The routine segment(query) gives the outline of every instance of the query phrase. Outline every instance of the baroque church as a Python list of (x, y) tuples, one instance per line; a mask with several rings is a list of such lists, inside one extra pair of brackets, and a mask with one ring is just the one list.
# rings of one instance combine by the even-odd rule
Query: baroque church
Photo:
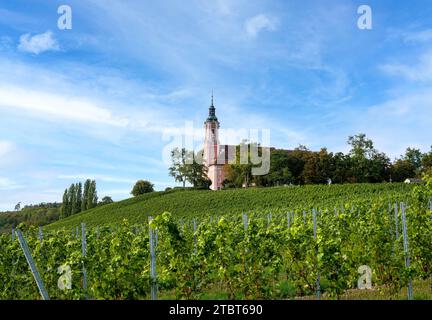
[(204, 124), (205, 126), (205, 134), (204, 147), (203, 162), (208, 169), (207, 175), (212, 183), (210, 187), (211, 190), (218, 190), (222, 189), (224, 180), (225, 180), (223, 168), (225, 164), (232, 163), (235, 159), (236, 146), (232, 145), (221, 145), (219, 139), (219, 132), (220, 124), (216, 116), (216, 112), (212, 94), (211, 104), (208, 116)]

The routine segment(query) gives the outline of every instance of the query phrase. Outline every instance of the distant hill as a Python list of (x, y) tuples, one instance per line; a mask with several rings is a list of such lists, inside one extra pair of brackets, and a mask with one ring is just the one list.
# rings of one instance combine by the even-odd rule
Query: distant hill
[(45, 229), (73, 228), (83, 222), (89, 226), (104, 225), (115, 225), (126, 219), (134, 223), (143, 223), (147, 221), (149, 215), (157, 215), (167, 210), (178, 217), (183, 217), (237, 214), (255, 212), (285, 212), (296, 209), (327, 208), (340, 207), (347, 200), (369, 201), (378, 197), (403, 198), (412, 190), (412, 186), (397, 183), (385, 184), (362, 184), (295, 186), (264, 188), (235, 189), (216, 191), (194, 190), (175, 190), (164, 192), (155, 192), (107, 205), (102, 206), (83, 212), (48, 225)]
[(60, 208), (61, 204), (59, 203), (40, 203), (42, 204), (26, 206), (19, 211), (14, 211), (0, 212), (0, 233), (6, 233), (11, 231), (12, 227), (16, 227), (20, 224), (25, 224), (25, 226), (39, 226), (46, 225), (55, 221), (59, 219)]

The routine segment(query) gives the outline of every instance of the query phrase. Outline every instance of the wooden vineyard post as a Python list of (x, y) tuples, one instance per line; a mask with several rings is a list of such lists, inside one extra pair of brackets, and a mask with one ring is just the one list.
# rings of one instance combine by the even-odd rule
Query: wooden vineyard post
[(18, 240), (23, 251), (28, 264), (30, 268), (40, 293), (43, 300), (50, 300), (49, 296), (42, 279), (36, 266), (32, 257), (26, 241), (23, 236), (20, 230), (17, 230), (16, 233)]
[[(81, 227), (82, 249), (82, 257), (85, 258), (86, 256), (86, 227), (85, 223), (83, 223), (82, 222)], [(87, 272), (84, 261), (83, 264), (83, 270), (82, 268), (83, 276), (83, 287), (86, 299), (88, 299), (87, 286)]]
[(157, 283), (156, 264), (155, 243), (155, 234), (154, 230), (151, 226), (151, 222), (153, 221), (153, 217), (149, 216), (149, 233), (150, 251), (150, 255), (151, 261), (150, 265), (151, 287), (151, 300), (157, 300)]
[(12, 228), (12, 242), (16, 241), (15, 240), (15, 230), (16, 229)]
[(267, 216), (267, 228), (269, 228), (271, 223), (272, 217), (272, 213), (269, 213)]
[[(317, 274), (316, 285), (316, 296), (319, 301), (320, 299), (321, 294), (320, 285), (320, 274), (318, 270), (318, 262), (317, 260), (316, 269)], [(315, 242), (317, 239), (317, 213), (315, 209), (313, 209), (313, 228)], [(316, 245), (316, 257), (318, 257), (318, 248)]]
[[(406, 214), (406, 208), (404, 203), (401, 203), (402, 218), (403, 238), (404, 245), (405, 261), (405, 266), (408, 270), (410, 267), (410, 261), (409, 246), (407, 229)], [(413, 286), (411, 277), (410, 276), (408, 287), (408, 300), (413, 300)]]

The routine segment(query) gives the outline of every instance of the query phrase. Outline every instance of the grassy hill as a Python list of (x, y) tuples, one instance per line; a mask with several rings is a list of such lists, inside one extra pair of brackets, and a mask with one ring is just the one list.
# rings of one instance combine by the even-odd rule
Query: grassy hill
[(237, 189), (217, 191), (193, 190), (176, 190), (165, 192), (156, 192), (125, 200), (86, 211), (56, 222), (45, 227), (48, 231), (61, 228), (72, 228), (84, 221), (88, 226), (105, 225), (116, 225), (125, 218), (134, 223), (146, 222), (149, 215), (154, 216), (163, 212), (168, 211), (179, 217), (202, 216), (236, 214), (255, 212), (285, 212), (289, 210), (317, 208), (331, 208), (343, 205), (346, 201), (371, 200), (380, 197), (396, 197), (403, 199), (411, 191), (412, 187), (408, 185), (394, 183), (396, 184), (367, 184), (298, 186), (248, 189)]
[(19, 211), (0, 212), (0, 233), (10, 233), (13, 226), (17, 226), (23, 224), (28, 227), (31, 226), (43, 226), (58, 220), (60, 213), (60, 204), (56, 203), (44, 203), (36, 205), (27, 206), (23, 208)]

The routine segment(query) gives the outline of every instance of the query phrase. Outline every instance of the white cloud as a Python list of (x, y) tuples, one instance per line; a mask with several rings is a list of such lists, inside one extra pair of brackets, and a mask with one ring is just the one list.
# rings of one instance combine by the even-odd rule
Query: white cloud
[(248, 35), (251, 37), (255, 38), (258, 34), (262, 30), (266, 29), (270, 31), (275, 31), (277, 28), (278, 24), (278, 20), (277, 18), (268, 16), (264, 14), (260, 14), (246, 20), (245, 25), (245, 29)]
[(13, 144), (12, 143), (8, 141), (4, 141), (0, 140), (0, 158), (7, 155), (7, 154), (11, 152), (13, 148)]
[(407, 147), (416, 147), (425, 152), (430, 149), (432, 138), (432, 131), (430, 130), (432, 115), (432, 110), (430, 107), (432, 100), (432, 92), (425, 91), (421, 92), (414, 92), (390, 98), (385, 102), (365, 108), (368, 112), (356, 112), (352, 114), (352, 119), (344, 119), (349, 123), (350, 127), (353, 132), (364, 132), (373, 140), (379, 150), (383, 151), (392, 158), (396, 157), (403, 153)]
[(380, 66), (380, 69), (386, 73), (393, 76), (401, 76), (411, 81), (427, 81), (432, 80), (432, 50), (419, 57), (417, 64), (409, 64), (411, 65), (397, 63), (393, 64), (388, 64)]
[(36, 113), (39, 115), (46, 115), (64, 119), (86, 122), (100, 123), (123, 127), (128, 124), (128, 120), (123, 118), (122, 119), (114, 117), (110, 111), (99, 106), (94, 103), (83, 98), (76, 98), (64, 95), (55, 94), (41, 91), (30, 90), (9, 86), (2, 86), (0, 83), (0, 107), (9, 108), (21, 109)]
[(37, 55), (44, 52), (49, 51), (58, 51), (60, 48), (57, 40), (53, 37), (53, 33), (50, 31), (41, 34), (37, 34), (33, 36), (29, 33), (25, 34), (20, 37), (20, 42), (18, 46), (18, 49), (24, 52), (32, 53)]
[[(174, 126), (178, 120), (176, 115), (172, 112), (171, 106), (177, 106), (187, 100), (196, 96), (193, 87), (179, 87), (170, 91), (145, 84), (133, 79), (126, 79), (120, 74), (112, 70), (74, 64), (65, 69), (60, 66), (57, 70), (51, 70), (33, 65), (0, 58), (0, 70), (5, 71), (0, 73), (0, 111), (5, 110), (27, 118), (38, 118), (59, 123), (63, 126), (75, 126), (77, 122), (86, 125), (92, 124), (91, 129), (85, 132), (98, 138), (115, 140), (128, 130), (160, 134), (166, 126)], [(125, 131), (114, 130), (114, 127)], [(75, 72), (69, 72), (71, 67)]]
[(432, 29), (426, 29), (421, 31), (415, 32), (410, 32), (402, 33), (403, 40), (408, 43), (426, 43), (431, 41), (432, 39)]
[(23, 187), (19, 185), (13, 181), (8, 178), (0, 177), (0, 190), (15, 190), (21, 188)]

